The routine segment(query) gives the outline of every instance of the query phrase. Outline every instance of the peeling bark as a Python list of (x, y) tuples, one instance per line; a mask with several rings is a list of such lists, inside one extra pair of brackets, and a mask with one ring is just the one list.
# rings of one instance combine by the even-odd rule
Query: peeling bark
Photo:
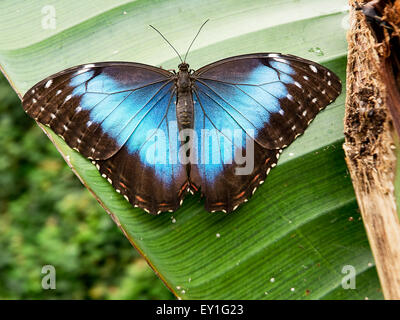
[(400, 225), (396, 207), (395, 191), (396, 152), (400, 122), (399, 67), (398, 27), (400, 20), (400, 0), (392, 1), (366, 1), (362, 3), (350, 0), (350, 29), (348, 33), (348, 42), (347, 89), (345, 123), (345, 140), (344, 147), (347, 163), (375, 261), (385, 299), (400, 299)]

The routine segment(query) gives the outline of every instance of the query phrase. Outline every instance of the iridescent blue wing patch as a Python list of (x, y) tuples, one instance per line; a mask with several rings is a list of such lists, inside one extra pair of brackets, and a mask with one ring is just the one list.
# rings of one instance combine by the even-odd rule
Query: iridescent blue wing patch
[[(334, 100), (341, 92), (340, 79), (329, 70), (317, 63), (293, 56), (274, 53), (266, 53), (239, 56), (225, 59), (203, 67), (194, 73), (195, 85), (193, 91), (195, 106), (195, 115), (194, 128), (197, 133), (198, 145), (203, 146), (196, 149), (197, 158), (214, 156), (214, 162), (205, 166), (201, 161), (191, 165), (190, 178), (192, 188), (201, 190), (206, 199), (206, 207), (209, 211), (220, 210), (230, 212), (253, 194), (258, 185), (264, 181), (271, 168), (276, 165), (280, 152), (305, 130), (318, 112)], [(237, 174), (236, 169), (245, 166), (229, 159), (239, 154), (246, 155), (244, 140), (254, 141), (253, 170), (246, 174)], [(242, 137), (242, 144), (235, 140), (233, 132)], [(205, 135), (201, 132), (211, 132), (211, 134)]]
[(65, 140), (68, 145), (89, 159), (96, 165), (102, 176), (110, 182), (118, 193), (122, 194), (132, 205), (140, 207), (151, 213), (177, 209), (181, 203), (187, 183), (185, 167), (175, 160), (179, 145), (175, 110), (176, 95), (172, 73), (161, 69), (141, 64), (121, 62), (110, 62), (83, 65), (67, 69), (40, 82), (27, 92), (23, 99), (23, 106), (26, 112), (37, 121), (48, 126), (56, 133)]

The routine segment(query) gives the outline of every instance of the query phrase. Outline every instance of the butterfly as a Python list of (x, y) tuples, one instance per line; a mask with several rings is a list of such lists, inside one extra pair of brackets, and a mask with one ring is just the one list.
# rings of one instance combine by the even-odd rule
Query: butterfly
[(332, 71), (314, 62), (292, 55), (276, 53), (256, 53), (230, 57), (207, 65), (197, 70), (191, 70), (184, 57), (178, 67), (178, 71), (170, 71), (144, 64), (129, 62), (103, 62), (86, 64), (73, 67), (50, 76), (33, 86), (23, 97), (23, 108), (28, 115), (40, 123), (49, 127), (72, 148), (91, 161), (113, 188), (135, 207), (139, 207), (152, 214), (178, 210), (188, 192), (201, 192), (206, 210), (210, 212), (220, 211), (231, 212), (248, 199), (264, 181), (272, 168), (276, 166), (280, 153), (304, 131), (320, 110), (332, 102), (341, 92), (341, 81)]

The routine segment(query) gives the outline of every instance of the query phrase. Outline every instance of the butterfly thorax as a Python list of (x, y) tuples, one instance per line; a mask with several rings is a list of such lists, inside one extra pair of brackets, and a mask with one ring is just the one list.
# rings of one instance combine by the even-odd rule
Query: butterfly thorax
[(183, 63), (179, 65), (179, 70), (177, 74), (176, 83), (177, 97), (176, 106), (176, 110), (178, 125), (180, 129), (191, 128), (193, 127), (193, 107), (192, 88), (192, 83), (188, 64)]

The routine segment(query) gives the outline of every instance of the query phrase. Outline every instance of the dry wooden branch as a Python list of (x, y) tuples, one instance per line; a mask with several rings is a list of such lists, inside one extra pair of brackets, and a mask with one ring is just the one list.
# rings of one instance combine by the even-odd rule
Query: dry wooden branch
[[(347, 163), (351, 176), (366, 230), (373, 253), (383, 292), (386, 299), (400, 299), (400, 228), (399, 217), (397, 213), (394, 187), (396, 163), (396, 154), (398, 137), (396, 129), (400, 129), (400, 103), (396, 81), (390, 58), (391, 52), (388, 29), (391, 25), (385, 25), (379, 17), (375, 19), (374, 14), (368, 16), (371, 12), (364, 10), (357, 10), (358, 5), (355, 0), (350, 0), (350, 29), (348, 33), (349, 52), (347, 70), (347, 89), (345, 123), (345, 142), (344, 147)], [(369, 6), (379, 6), (383, 14), (400, 7), (400, 0), (392, 1), (370, 1)], [(380, 28), (381, 34), (377, 36), (374, 27)]]

